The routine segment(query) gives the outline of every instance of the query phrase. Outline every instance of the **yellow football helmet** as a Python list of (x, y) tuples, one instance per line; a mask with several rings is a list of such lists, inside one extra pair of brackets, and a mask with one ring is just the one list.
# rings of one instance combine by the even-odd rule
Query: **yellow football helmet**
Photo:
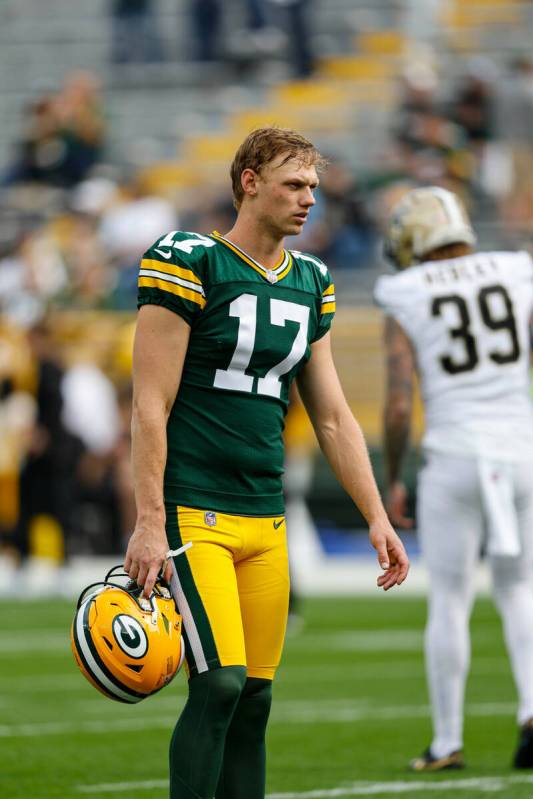
[(472, 246), (476, 243), (476, 238), (465, 209), (459, 197), (453, 193), (440, 187), (432, 186), (412, 190), (406, 193), (392, 210), (386, 229), (384, 245), (384, 253), (398, 269), (403, 269), (422, 261), (429, 252), (449, 244), (462, 243)]
[[(167, 583), (160, 577), (149, 599), (142, 596), (142, 589), (124, 573), (116, 573), (122, 566), (110, 569), (103, 582), (90, 585), (80, 595), (71, 629), (71, 645), (78, 667), (91, 684), (108, 698), (127, 703), (136, 703), (158, 691), (172, 680), (182, 665), (185, 649), (182, 637), (182, 621)], [(115, 580), (128, 580), (124, 586)]]

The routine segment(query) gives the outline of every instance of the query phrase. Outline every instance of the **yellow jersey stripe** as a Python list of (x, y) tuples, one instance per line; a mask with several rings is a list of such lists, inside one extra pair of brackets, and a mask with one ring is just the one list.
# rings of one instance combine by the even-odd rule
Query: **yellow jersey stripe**
[(333, 283), (324, 291), (322, 296), (324, 297), (328, 295), (336, 293), (335, 292), (335, 288)]
[(334, 313), (336, 309), (336, 303), (334, 302), (330, 302), (322, 305), (321, 310), (321, 315), (323, 315), (329, 313)]
[(139, 287), (156, 288), (183, 298), (188, 300), (197, 304), (203, 309), (206, 303), (205, 299), (200, 293), (183, 287), (166, 280), (150, 277), (139, 277)]
[(202, 284), (200, 279), (189, 269), (184, 268), (171, 263), (166, 262), (153, 259), (143, 259), (141, 262), (141, 269), (150, 269), (159, 271), (171, 275), (177, 276), (201, 286)]

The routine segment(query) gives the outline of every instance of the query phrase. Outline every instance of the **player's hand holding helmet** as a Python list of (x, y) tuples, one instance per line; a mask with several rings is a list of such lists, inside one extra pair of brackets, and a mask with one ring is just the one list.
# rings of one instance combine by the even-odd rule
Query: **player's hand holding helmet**
[(124, 573), (115, 573), (123, 566), (116, 566), (108, 573), (103, 582), (90, 585), (80, 595), (71, 629), (71, 645), (78, 666), (83, 674), (98, 690), (111, 699), (127, 703), (136, 703), (158, 691), (170, 682), (181, 667), (184, 656), (184, 645), (182, 637), (182, 621), (167, 583), (160, 577), (149, 599), (142, 597), (142, 589)]

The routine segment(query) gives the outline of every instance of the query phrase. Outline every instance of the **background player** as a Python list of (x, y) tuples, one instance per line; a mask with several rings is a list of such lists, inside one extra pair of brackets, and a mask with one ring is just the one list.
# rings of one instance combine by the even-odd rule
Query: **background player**
[(519, 695), (518, 720), (522, 730), (514, 762), (515, 767), (533, 767), (533, 590), (530, 583), (533, 552), (533, 420), (529, 390), (529, 322), (533, 304), (533, 264), (528, 254), (503, 252), (473, 253), (475, 236), (459, 198), (442, 188), (431, 187), (409, 191), (392, 211), (386, 236), (385, 251), (401, 272), (394, 276), (382, 276), (377, 283), (374, 296), (386, 313), (387, 391), (384, 421), (388, 493), (386, 504), (392, 523), (409, 527), (413, 521), (406, 516), (406, 491), (401, 479), (402, 460), (408, 446), (414, 372), (418, 370), (425, 410), (424, 461), (418, 484), (418, 528), (430, 578), (429, 610), (425, 641), (427, 670), (432, 706), (434, 731), (430, 748), (410, 765), (418, 771), (463, 767), (463, 700), (470, 655), (469, 620), (474, 594), (474, 570), (481, 548), (486, 549), (491, 564), (494, 600), (502, 617), (506, 642)]
[(343, 396), (331, 356), (329, 330), (335, 307), (334, 288), (325, 265), (316, 258), (283, 249), (284, 236), (300, 233), (312, 206), (322, 158), (311, 143), (295, 132), (268, 127), (252, 132), (239, 148), (231, 168), (237, 221), (225, 237), (216, 232), (209, 236), (174, 231), (162, 237), (142, 259), (139, 282), (139, 312), (134, 351), (133, 462), (138, 519), (126, 554), (125, 569), (149, 594), (168, 550), (192, 540), (194, 546), (172, 565), (172, 585), (184, 622), (190, 695), (174, 732), (170, 750), (171, 796), (175, 799), (263, 799), (265, 787), (265, 730), (270, 709), (272, 680), (280, 658), (287, 616), (288, 574), (281, 476), (283, 460), (282, 434), (290, 384), (295, 377), (322, 447), (337, 476), (368, 521), (371, 541), (384, 571), (377, 583), (386, 590), (404, 580), (408, 566), (404, 548), (388, 521), (374, 481), (362, 434)]

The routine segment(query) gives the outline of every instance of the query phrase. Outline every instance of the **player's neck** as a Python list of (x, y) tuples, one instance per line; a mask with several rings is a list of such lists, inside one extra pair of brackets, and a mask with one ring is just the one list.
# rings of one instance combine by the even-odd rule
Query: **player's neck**
[(273, 235), (267, 230), (260, 230), (253, 223), (249, 225), (247, 221), (242, 220), (239, 218), (231, 230), (224, 234), (224, 237), (234, 244), (259, 263), (265, 267), (270, 269), (278, 265), (281, 257), (284, 246), (284, 239)]

